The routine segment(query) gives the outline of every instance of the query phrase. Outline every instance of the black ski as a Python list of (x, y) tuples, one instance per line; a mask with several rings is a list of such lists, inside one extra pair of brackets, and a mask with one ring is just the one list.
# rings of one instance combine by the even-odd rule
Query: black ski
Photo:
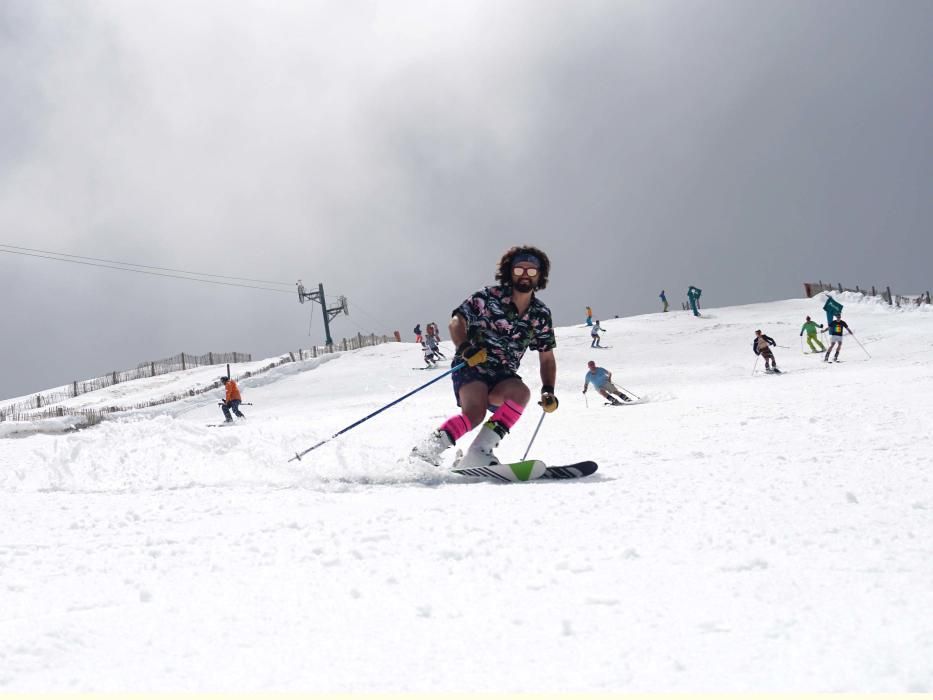
[(597, 471), (598, 467), (597, 463), (590, 461), (583, 461), (575, 463), (561, 466), (552, 466), (546, 467), (545, 472), (541, 478), (546, 479), (569, 479), (585, 477), (591, 475)]
[(453, 466), (452, 472), (466, 476), (478, 477), (507, 482), (526, 481), (533, 481), (539, 479), (570, 479), (586, 477), (596, 472), (598, 467), (595, 462), (587, 461), (557, 466), (547, 466), (539, 460), (526, 460), (509, 464), (501, 464), (461, 469)]

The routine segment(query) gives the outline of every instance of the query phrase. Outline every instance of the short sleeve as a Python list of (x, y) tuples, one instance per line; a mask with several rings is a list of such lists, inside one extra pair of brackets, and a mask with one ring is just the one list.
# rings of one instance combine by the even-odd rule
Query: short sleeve
[(485, 290), (476, 293), (464, 300), (462, 304), (453, 310), (452, 315), (461, 315), (465, 320), (468, 327), (475, 325), (485, 311), (487, 300)]

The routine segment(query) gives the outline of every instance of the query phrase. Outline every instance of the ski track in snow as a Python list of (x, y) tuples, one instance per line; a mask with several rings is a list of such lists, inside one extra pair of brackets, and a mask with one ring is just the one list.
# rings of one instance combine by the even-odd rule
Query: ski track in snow
[[(796, 338), (805, 314), (821, 320), (821, 298), (715, 309), (713, 319), (679, 312), (603, 321), (613, 348), (591, 353), (587, 328), (558, 329), (558, 411), (546, 417), (530, 454), (553, 465), (592, 458), (601, 468), (591, 479), (510, 484), (477, 481), (406, 461), (410, 446), (455, 409), (449, 377), (293, 463), (289, 458), (435, 376), (418, 370), (419, 346), (392, 344), (284, 367), (242, 382), (248, 420), (230, 427), (206, 428), (222, 418), (211, 394), (122, 416), (83, 431), (0, 440), (0, 692), (111, 691), (314, 691), (933, 692), (933, 487), (929, 398), (933, 382), (933, 315), (919, 310), (899, 312), (843, 294), (844, 315), (873, 359), (847, 335), (839, 365), (800, 352)], [(646, 403), (616, 409), (579, 394), (590, 355)], [(774, 350), (785, 376), (752, 375), (751, 340), (757, 327), (790, 348)], [(502, 459), (521, 458), (540, 415), (533, 404), (498, 451)], [(529, 352), (521, 372), (537, 394), (537, 358)]]

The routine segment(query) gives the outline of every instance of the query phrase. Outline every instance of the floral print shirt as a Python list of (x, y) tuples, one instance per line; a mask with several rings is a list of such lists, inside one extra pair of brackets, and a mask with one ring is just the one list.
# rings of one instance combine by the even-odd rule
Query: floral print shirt
[(494, 373), (506, 370), (516, 372), (526, 350), (530, 348), (539, 352), (554, 350), (556, 344), (550, 309), (534, 295), (526, 312), (520, 316), (511, 298), (512, 290), (510, 286), (489, 286), (475, 293), (452, 312), (465, 318), (469, 338), (482, 344), (487, 349), (487, 361), (475, 368), (484, 373)]

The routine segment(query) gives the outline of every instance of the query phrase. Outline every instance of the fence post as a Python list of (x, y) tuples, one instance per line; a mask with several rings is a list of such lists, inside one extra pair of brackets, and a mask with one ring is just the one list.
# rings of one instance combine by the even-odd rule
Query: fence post
[(78, 395), (77, 390), (77, 383), (75, 380), (73, 383), (73, 396), (75, 397)]
[(892, 294), (889, 286), (887, 286), (887, 298), (889, 305), (893, 305)]
[(926, 293), (926, 302), (927, 304), (931, 304), (931, 297), (929, 289)]
[(117, 374), (117, 372), (113, 370), (112, 375), (113, 383), (116, 384), (118, 383)]
[(872, 289), (872, 296), (877, 296), (875, 287), (873, 284)]
[(363, 347), (363, 341), (361, 332), (358, 332), (358, 343), (359, 343), (358, 347), (361, 348)]
[(37, 408), (41, 408), (41, 395), (36, 394), (36, 406)]
[(343, 346), (343, 350), (346, 351), (347, 351), (348, 348), (347, 343), (347, 339), (345, 338), (342, 339)]
[(181, 353), (181, 357), (182, 371), (186, 370), (186, 367), (185, 352)]
[(858, 293), (861, 293), (859, 287), (859, 285), (856, 285), (855, 291)]
[(226, 376), (232, 378), (232, 375), (230, 371), (230, 365), (228, 362), (226, 366), (227, 367), (227, 371)]
[(295, 362), (295, 360), (293, 352), (289, 351), (289, 355), (291, 360), (291, 362)]
[(209, 364), (213, 365), (214, 364), (213, 359), (213, 353), (211, 352), (209, 352)]

